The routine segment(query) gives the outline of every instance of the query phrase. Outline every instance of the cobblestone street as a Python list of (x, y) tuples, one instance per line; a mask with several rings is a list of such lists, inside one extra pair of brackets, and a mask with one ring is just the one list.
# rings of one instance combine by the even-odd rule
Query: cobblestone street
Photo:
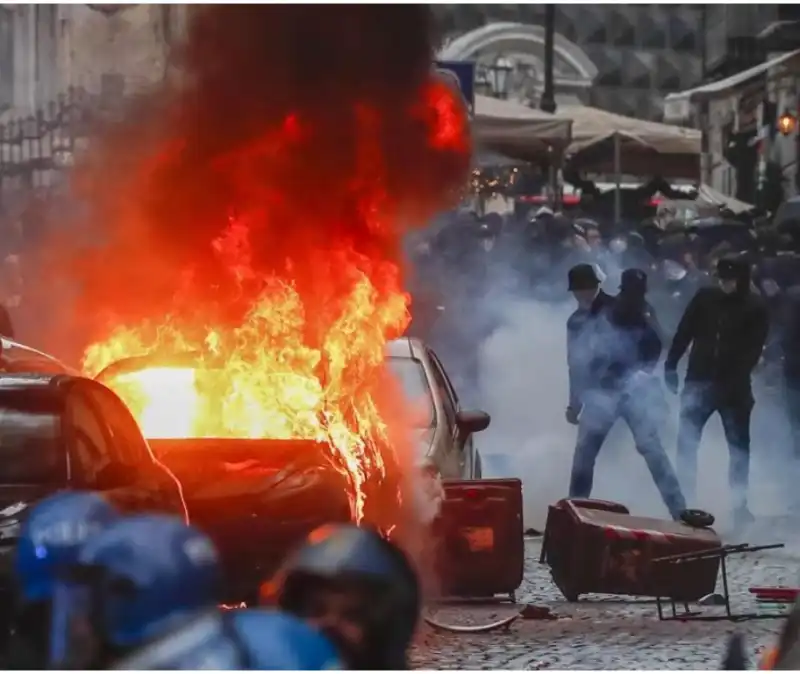
[[(727, 635), (737, 630), (744, 632), (752, 668), (757, 653), (774, 638), (781, 625), (781, 620), (753, 620), (737, 624), (726, 621), (702, 622), (662, 622), (658, 620), (654, 601), (602, 596), (587, 597), (574, 604), (566, 603), (550, 579), (548, 567), (538, 564), (541, 538), (527, 541), (526, 579), (517, 598), (519, 602), (549, 607), (559, 620), (518, 620), (509, 630), (485, 634), (456, 634), (440, 633), (426, 627), (420, 636), (413, 663), (419, 668), (456, 669), (718, 669), (724, 652)], [(759, 585), (796, 585), (800, 576), (800, 521), (773, 518), (757, 522), (747, 540), (753, 544), (782, 542), (786, 548), (730, 558), (728, 572), (733, 613), (756, 610), (748, 588)], [(442, 622), (461, 625), (488, 623), (515, 612), (511, 605), (499, 603), (491, 606), (447, 607), (438, 609), (434, 616)], [(700, 607), (705, 615), (721, 613), (720, 608)]]

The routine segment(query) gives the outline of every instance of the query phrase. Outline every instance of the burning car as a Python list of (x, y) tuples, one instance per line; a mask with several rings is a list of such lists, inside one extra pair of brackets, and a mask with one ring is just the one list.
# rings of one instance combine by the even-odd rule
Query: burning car
[[(315, 527), (326, 522), (358, 519), (348, 467), (334, 448), (335, 438), (278, 436), (262, 429), (222, 436), (204, 430), (196, 415), (200, 399), (220, 384), (215, 379), (225, 365), (199, 352), (189, 352), (132, 357), (113, 362), (95, 377), (116, 391), (131, 406), (157, 459), (169, 467), (181, 483), (191, 519), (211, 535), (230, 563), (230, 576), (244, 592), (272, 571), (289, 549)], [(461, 410), (454, 390), (437, 356), (419, 340), (403, 338), (388, 343), (386, 350), (388, 368), (415, 409), (413, 433), (418, 442), (416, 464), (422, 470), (422, 481), (434, 484), (421, 508), (436, 510), (436, 486), (442, 478), (469, 479), (481, 477), (481, 461), (471, 436), (489, 426), (488, 414)], [(377, 507), (392, 511), (392, 505), (377, 500)], [(394, 491), (383, 489), (381, 499)]]

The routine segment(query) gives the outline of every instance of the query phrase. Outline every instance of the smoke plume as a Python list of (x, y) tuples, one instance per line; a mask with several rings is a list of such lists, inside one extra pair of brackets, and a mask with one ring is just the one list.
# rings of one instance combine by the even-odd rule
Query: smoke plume
[[(406, 222), (423, 220), (449, 203), (468, 175), (470, 147), (466, 114), (450, 89), (430, 78), (433, 53), (432, 22), (428, 6), (264, 6), (218, 5), (193, 8), (189, 39), (181, 59), (180, 76), (142, 99), (97, 139), (76, 175), (74, 193), (87, 207), (46, 260), (49, 277), (59, 276), (75, 295), (69, 332), (42, 345), (64, 354), (67, 343), (84, 345), (103, 336), (113, 325), (184, 313), (193, 319), (238, 321), (261, 289), (247, 274), (274, 274), (294, 280), (304, 298), (317, 299), (306, 312), (329, 315), (332, 301), (352, 279), (342, 272), (342, 250), (382, 293), (392, 290), (398, 279), (383, 263), (400, 263), (399, 237)], [(243, 267), (238, 275), (228, 273), (236, 265)]]

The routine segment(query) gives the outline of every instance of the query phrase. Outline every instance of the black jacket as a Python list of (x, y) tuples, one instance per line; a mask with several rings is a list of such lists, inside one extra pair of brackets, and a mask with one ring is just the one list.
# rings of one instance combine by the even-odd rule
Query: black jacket
[(595, 353), (592, 367), (594, 380), (602, 389), (622, 389), (634, 373), (641, 372), (651, 373), (661, 356), (663, 344), (657, 319), (654, 310), (644, 301), (629, 301), (621, 294), (600, 322), (601, 336), (596, 342)]
[(761, 356), (769, 331), (768, 313), (761, 299), (750, 292), (748, 278), (734, 294), (728, 295), (718, 288), (702, 288), (692, 298), (681, 319), (669, 350), (665, 364), (667, 370), (675, 370), (678, 362), (691, 344), (686, 380), (690, 382), (714, 383), (731, 393), (750, 392), (750, 377)]
[(595, 366), (594, 361), (599, 321), (610, 309), (614, 303), (613, 297), (600, 290), (593, 303), (589, 309), (578, 308), (569, 318), (567, 322), (567, 356), (569, 379), (569, 406), (579, 408), (582, 404), (581, 400), (585, 392), (595, 386)]

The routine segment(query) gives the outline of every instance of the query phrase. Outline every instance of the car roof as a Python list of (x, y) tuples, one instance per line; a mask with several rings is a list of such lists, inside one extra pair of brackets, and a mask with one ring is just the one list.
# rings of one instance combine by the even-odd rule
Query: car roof
[[(157, 357), (151, 354), (127, 357), (113, 362), (96, 375), (95, 379), (101, 382), (120, 374), (156, 366), (160, 363), (167, 367), (191, 367), (194, 360), (200, 358), (201, 354), (195, 351), (188, 351), (171, 354), (161, 354)], [(400, 337), (387, 343), (385, 350), (385, 355), (390, 358), (397, 358), (423, 360), (425, 356), (425, 345), (421, 340), (410, 337)]]

